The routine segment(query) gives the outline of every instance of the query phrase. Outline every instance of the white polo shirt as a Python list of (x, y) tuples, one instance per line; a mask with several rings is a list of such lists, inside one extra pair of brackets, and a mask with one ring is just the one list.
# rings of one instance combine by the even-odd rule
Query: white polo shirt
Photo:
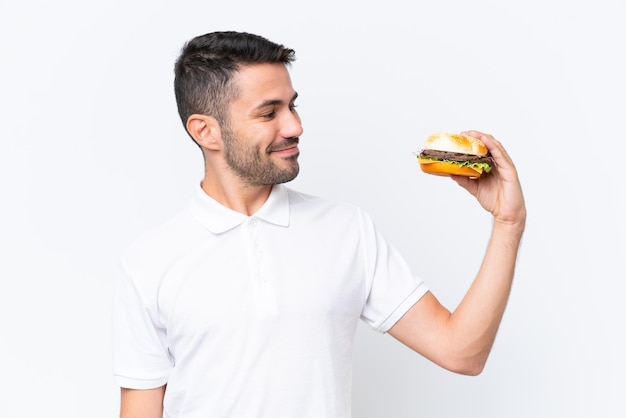
[(164, 405), (167, 418), (350, 418), (353, 340), (359, 317), (379, 332), (386, 332), (427, 290), (422, 281), (414, 276), (400, 254), (384, 240), (367, 214), (352, 205), (335, 203), (300, 193), (278, 184), (264, 205), (254, 216), (246, 216), (222, 206), (198, 188), (187, 209), (170, 221), (144, 234), (130, 247), (121, 260), (122, 271), (116, 285), (113, 314), (114, 381), (122, 387), (141, 389), (155, 388), (167, 384)]

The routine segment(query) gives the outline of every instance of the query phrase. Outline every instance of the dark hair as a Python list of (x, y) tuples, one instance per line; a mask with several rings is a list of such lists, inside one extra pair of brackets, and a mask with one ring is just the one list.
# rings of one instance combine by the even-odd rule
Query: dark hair
[(287, 65), (295, 60), (295, 51), (270, 41), (260, 36), (243, 32), (226, 31), (210, 33), (193, 38), (184, 45), (175, 64), (175, 75), (174, 88), (179, 115), (184, 125), (191, 114), (203, 114), (213, 116), (221, 123), (226, 123), (228, 119), (227, 109), (229, 104), (237, 95), (236, 87), (231, 83), (232, 75), (245, 65), (269, 63), (282, 63)]

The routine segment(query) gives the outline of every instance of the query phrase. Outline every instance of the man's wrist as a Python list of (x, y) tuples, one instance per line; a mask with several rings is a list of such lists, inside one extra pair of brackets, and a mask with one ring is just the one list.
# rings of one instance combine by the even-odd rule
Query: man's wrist
[(520, 219), (512, 220), (503, 220), (496, 217), (493, 222), (493, 228), (501, 230), (510, 234), (517, 234), (521, 236), (525, 229), (526, 220), (525, 216)]

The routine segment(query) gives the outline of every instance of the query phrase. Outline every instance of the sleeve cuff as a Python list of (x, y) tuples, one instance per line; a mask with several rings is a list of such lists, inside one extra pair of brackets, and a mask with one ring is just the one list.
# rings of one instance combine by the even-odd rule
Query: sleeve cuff
[(166, 384), (168, 379), (164, 377), (156, 379), (143, 379), (129, 378), (124, 376), (118, 375), (114, 375), (114, 382), (122, 388), (133, 389), (154, 389), (162, 386)]

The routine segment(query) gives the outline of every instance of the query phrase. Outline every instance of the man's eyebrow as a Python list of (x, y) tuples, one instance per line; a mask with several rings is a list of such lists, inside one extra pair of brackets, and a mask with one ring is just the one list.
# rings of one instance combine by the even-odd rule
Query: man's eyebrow
[[(284, 103), (285, 102), (283, 100), (275, 99), (272, 100), (268, 100), (261, 103), (257, 108), (258, 109), (271, 106), (279, 105)], [(298, 96), (298, 92), (295, 92), (291, 100), (290, 99), (290, 103), (292, 103), (296, 100)]]

